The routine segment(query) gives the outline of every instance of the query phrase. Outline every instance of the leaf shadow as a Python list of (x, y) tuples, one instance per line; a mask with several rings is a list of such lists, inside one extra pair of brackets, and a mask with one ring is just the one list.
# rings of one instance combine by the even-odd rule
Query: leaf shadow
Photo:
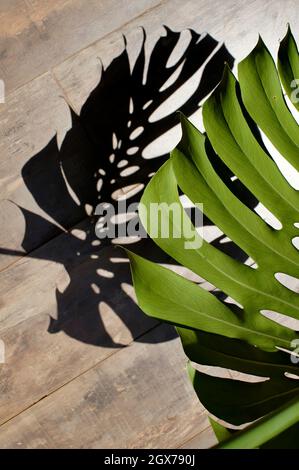
[[(112, 348), (125, 346), (119, 327), (114, 328), (112, 319), (116, 317), (125, 327), (135, 341), (143, 341), (142, 333), (157, 323), (140, 312), (130, 289), (131, 279), (129, 267), (124, 251), (113, 247), (114, 241), (110, 239), (98, 240), (95, 234), (96, 219), (93, 213), (99, 201), (111, 203), (117, 208), (119, 196), (126, 197), (129, 202), (139, 201), (142, 189), (151, 176), (167, 158), (167, 154), (158, 154), (149, 159), (143, 157), (151, 144), (179, 124), (178, 108), (188, 117), (198, 110), (201, 102), (215, 87), (221, 79), (224, 63), (233, 64), (233, 58), (226, 48), (209, 35), (201, 35), (190, 29), (189, 43), (173, 65), (168, 66), (168, 61), (182, 35), (165, 27), (165, 34), (158, 39), (149, 57), (147, 66), (145, 47), (146, 35), (145, 30), (137, 59), (131, 69), (127, 47), (102, 71), (100, 81), (84, 104), (79, 115), (71, 110), (72, 124), (59, 149), (55, 137), (37, 154), (31, 157), (21, 170), (24, 182), (37, 204), (48, 215), (46, 219), (20, 206), (25, 220), (25, 231), (22, 246), (29, 257), (44, 259), (63, 265), (69, 279), (68, 286), (56, 290), (57, 314), (51, 316), (48, 331), (52, 334), (63, 331), (72, 338), (90, 344)], [(176, 264), (149, 239), (142, 239), (137, 242), (130, 241), (130, 249), (160, 263)], [(167, 106), (167, 102), (186, 85), (199, 70), (203, 70), (195, 88), (185, 102), (178, 107)], [(224, 237), (218, 237), (212, 244), (245, 262), (246, 255), (231, 242), (222, 243)], [(235, 187), (241, 182), (231, 182), (229, 170), (223, 166), (217, 156), (210, 156), (218, 172)], [(249, 194), (247, 204), (253, 208), (257, 201)], [(158, 119), (153, 118), (163, 106), (165, 111)], [(203, 224), (214, 225), (204, 216)], [(172, 329), (167, 339), (177, 336)], [(74, 227), (81, 233), (80, 238), (75, 234)], [(170, 79), (177, 73), (175, 80)]]

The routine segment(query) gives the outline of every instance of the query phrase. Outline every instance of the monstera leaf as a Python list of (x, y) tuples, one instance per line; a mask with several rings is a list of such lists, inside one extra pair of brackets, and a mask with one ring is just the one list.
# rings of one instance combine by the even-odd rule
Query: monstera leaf
[(278, 68), (283, 85), (285, 90), (292, 102), (299, 111), (299, 95), (298, 91), (299, 77), (299, 64), (298, 51), (296, 43), (289, 27), (287, 33), (285, 37), (281, 43), (278, 55)]
[[(182, 115), (182, 138), (168, 160), (150, 181), (141, 200), (140, 217), (148, 233), (162, 249), (182, 265), (220, 289), (228, 297), (224, 301), (180, 275), (129, 252), (134, 283), (139, 305), (148, 315), (176, 325), (186, 354), (191, 361), (204, 366), (216, 366), (256, 376), (253, 382), (247, 377), (238, 380), (207, 374), (189, 365), (189, 374), (199, 399), (212, 414), (234, 425), (251, 422), (294, 400), (296, 413), (292, 415), (291, 426), (299, 419), (298, 405), (299, 397), (298, 367), (289, 353), (297, 334), (287, 321), (289, 317), (299, 320), (299, 295), (281, 283), (283, 274), (285, 279), (299, 278), (299, 254), (293, 243), (298, 234), (299, 210), (299, 194), (284, 177), (262, 141), (260, 131), (264, 133), (282, 156), (299, 171), (299, 138), (298, 125), (285, 100), (276, 66), (263, 41), (259, 39), (257, 46), (238, 66), (239, 83), (229, 68), (225, 68), (222, 81), (203, 105), (203, 119), (206, 135), (202, 134)], [(227, 237), (235, 242), (247, 255), (251, 263), (244, 264), (206, 242), (195, 229), (181, 202), (180, 191), (195, 204), (202, 203), (204, 213)], [(280, 223), (280, 228), (275, 228), (234, 193), (214, 168), (214, 152), (241, 182)], [(279, 74), (287, 93), (291, 95), (288, 83), (298, 72), (298, 52), (289, 30), (279, 49)], [(158, 227), (151, 220), (151, 204), (158, 204), (161, 217)], [(168, 228), (168, 238), (163, 235), (162, 224)], [(285, 426), (275, 426), (275, 433), (285, 430)], [(180, 209), (170, 211), (173, 204)], [(277, 318), (285, 318), (284, 325)]]

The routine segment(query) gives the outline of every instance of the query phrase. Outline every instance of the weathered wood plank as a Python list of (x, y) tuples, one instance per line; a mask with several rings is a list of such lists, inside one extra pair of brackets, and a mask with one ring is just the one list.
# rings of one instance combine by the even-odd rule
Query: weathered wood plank
[[(57, 234), (57, 226), (51, 225), (49, 220), (67, 229), (86, 216), (86, 206), (96, 206), (99, 191), (103, 201), (106, 196), (115, 198), (117, 193), (122, 187), (131, 188), (148, 181), (149, 175), (153, 173), (164, 160), (155, 159), (147, 160), (143, 158), (143, 153), (155, 140), (174, 128), (178, 118), (174, 112), (184, 101), (177, 94), (175, 102), (168, 106), (169, 110), (160, 130), (159, 123), (151, 124), (140, 108), (132, 117), (132, 129), (128, 129), (130, 90), (121, 89), (123, 82), (140, 90), (143, 73), (134, 74), (134, 80), (130, 78), (129, 65), (125, 55), (118, 65), (124, 67), (116, 72), (118, 78), (115, 82), (115, 69), (110, 69), (110, 74), (105, 75), (106, 88), (102, 88), (99, 96), (93, 94), (80, 119), (72, 113), (72, 123), (70, 124), (67, 106), (60, 97), (61, 92), (51, 80), (49, 75), (44, 76), (50, 80), (50, 87), (45, 80), (40, 79), (10, 95), (7, 103), (2, 109), (0, 124), (4, 137), (2, 143), (3, 153), (7, 152), (7, 159), (3, 159), (1, 171), (3, 175), (0, 196), (2, 198), (4, 227), (0, 242), (0, 250), (5, 256), (1, 257), (1, 267), (14, 260), (9, 255), (9, 249), (19, 251), (21, 243), (25, 251), (29, 252)], [(215, 50), (217, 42), (210, 38), (203, 38), (198, 49), (195, 45), (197, 39), (193, 37), (191, 51), (187, 57), (190, 71), (184, 72), (182, 82), (187, 82), (193, 72), (192, 66), (198, 69)], [(228, 59), (228, 54), (216, 54), (218, 60), (212, 61), (213, 80), (210, 85), (198, 86), (199, 77), (195, 89), (200, 89), (199, 96), (207, 94), (220, 78), (224, 60)], [(54, 136), (42, 149), (40, 144), (50, 132), (53, 112), (55, 116), (54, 121), (62, 139), (61, 133), (66, 127), (70, 128), (59, 149)], [(157, 71), (152, 69), (150, 83), (155, 82), (139, 99), (153, 98), (159, 94), (159, 88), (164, 84), (163, 77), (168, 72), (160, 73), (162, 82), (152, 80)], [(167, 59), (178, 38), (173, 33), (163, 42), (159, 42), (160, 49)], [(117, 166), (127, 157), (134, 171), (128, 176), (123, 175), (124, 169)], [(8, 200), (23, 206), (27, 211), (22, 210), (26, 217), (27, 228), (25, 241), (21, 242), (24, 231), (24, 224), (20, 210)], [(143, 126), (144, 131), (137, 141), (129, 138), (134, 126)], [(102, 189), (97, 191), (98, 170), (100, 166), (105, 167)], [(26, 129), (22, 125), (15, 127), (15, 121), (22, 115), (29, 117)], [(188, 111), (197, 109), (197, 101), (188, 97)], [(113, 132), (117, 132), (117, 136), (119, 148), (114, 149), (112, 143)], [(117, 54), (114, 43), (112, 49), (108, 48), (110, 62)], [(175, 138), (172, 134), (166, 138), (169, 150), (173, 145)], [(135, 29), (135, 54), (139, 49), (142, 41), (137, 41)], [(28, 145), (26, 132), (33, 134), (33, 141)], [(101, 114), (105, 118), (100, 120), (98, 110), (102, 106), (106, 106)], [(38, 109), (42, 113), (36, 120), (32, 114)], [(57, 103), (65, 106), (59, 113), (56, 108)], [(11, 160), (11, 152), (18, 153), (18, 158)], [(44, 112), (44, 103), (53, 105)], [(113, 165), (109, 159), (110, 155), (116, 157)], [(29, 98), (21, 102), (22, 97), (28, 94)], [(68, 98), (68, 86), (63, 95)], [(136, 152), (132, 155), (127, 152), (132, 149)], [(48, 214), (44, 219), (38, 215)], [(64, 118), (68, 116), (68, 127)], [(120, 100), (114, 100), (115, 94)], [(157, 146), (161, 153), (161, 145)], [(86, 76), (90, 75), (86, 69)]]
[[(55, 390), (133, 340), (139, 341), (138, 337), (154, 326), (156, 322), (141, 313), (135, 303), (128, 261), (123, 251), (113, 246), (101, 246), (90, 229), (89, 221), (85, 220), (69, 233), (62, 234), (12, 265), (0, 273), (0, 338), (4, 341), (6, 348), (6, 363), (1, 367), (0, 379), (4, 393), (0, 394), (0, 423), (5, 421)], [(162, 259), (149, 243), (148, 239), (129, 246), (136, 252), (143, 253), (169, 265), (169, 259)], [(171, 267), (194, 280), (199, 279), (183, 268)], [(205, 282), (205, 288), (210, 289), (214, 287)]]
[[(21, 250), (21, 243), (24, 231), (24, 222), (20, 211), (9, 200), (19, 204), (36, 213), (45, 215), (34, 201), (22, 182), (21, 171), (24, 163), (42, 148), (41, 158), (47, 159), (48, 153), (55, 155), (55, 130), (58, 130), (60, 143), (64, 133), (70, 126), (70, 116), (67, 106), (60, 97), (62, 93), (50, 76), (46, 75), (8, 96), (6, 104), (0, 106), (0, 129), (1, 135), (0, 152), (2, 156), (0, 169), (1, 187), (0, 191), (1, 209), (1, 233), (0, 248)], [(142, 24), (149, 33), (147, 48), (149, 50), (161, 33), (161, 22), (166, 22), (175, 29), (182, 29), (192, 27), (199, 31), (207, 30), (219, 40), (226, 40), (229, 49), (238, 59), (253, 46), (258, 30), (262, 31), (266, 41), (274, 51), (277, 47), (277, 38), (283, 34), (286, 21), (291, 16), (295, 32), (298, 24), (298, 12), (292, 0), (285, 1), (282, 9), (280, 2), (258, 2), (254, 0), (247, 2), (235, 2), (229, 1), (216, 7), (207, 2), (181, 2), (176, 0), (164, 3), (123, 27), (123, 32), (127, 35), (129, 52), (131, 57), (135, 56), (140, 46), (141, 32), (136, 26)], [(55, 68), (55, 75), (71, 104), (78, 111), (86, 98), (99, 79), (99, 56), (106, 65), (124, 48), (120, 30), (99, 41)], [(25, 23), (29, 21), (24, 12), (28, 7), (35, 21), (42, 21), (46, 13), (50, 14), (49, 5), (28, 1), (25, 10), (21, 1), (9, 3), (7, 13), (13, 17), (19, 12), (21, 21), (10, 22), (14, 28), (26, 28)], [(42, 222), (31, 234), (27, 251), (49, 239), (56, 229)], [(1, 256), (0, 266), (3, 267), (15, 260), (7, 251), (5, 256)], [(72, 7), (76, 9), (76, 2), (61, 2), (57, 1), (57, 10)], [(78, 222), (78, 210), (67, 216), (69, 224)], [(239, 25), (246, 22), (246, 32), (240, 30)], [(266, 24), (261, 20), (269, 12), (269, 20)], [(83, 146), (84, 137), (77, 137)], [(170, 142), (175, 142), (175, 137), (171, 136)], [(38, 7), (42, 8), (43, 13), (38, 13)], [(25, 61), (17, 61), (19, 67)], [(52, 137), (51, 145), (46, 147)]]
[(193, 437), (189, 440), (184, 443), (180, 448), (185, 449), (208, 449), (216, 445), (218, 442), (211, 426), (207, 423), (207, 427)]
[(0, 41), (0, 51), (2, 78), (5, 82), (7, 92), (14, 90), (47, 71), (68, 57), (131, 20), (145, 11), (154, 7), (159, 4), (161, 0), (134, 0), (130, 2), (123, 0), (88, 0), (51, 0), (51, 2), (44, 0), (3, 0), (1, 4), (0, 18), (1, 22)]
[[(129, 54), (133, 61), (140, 47), (141, 35), (140, 25), (144, 28), (148, 35), (146, 48), (149, 52), (162, 33), (164, 24), (176, 31), (180, 31), (191, 28), (200, 33), (207, 32), (220, 42), (224, 42), (231, 54), (235, 57), (237, 62), (243, 58), (254, 46), (260, 32), (271, 51), (276, 55), (279, 41), (285, 35), (287, 22), (291, 22), (295, 36), (299, 26), (299, 12), (296, 6), (296, 0), (286, 0), (282, 3), (278, 0), (265, 0), (261, 2), (257, 0), (231, 0), (211, 2), (204, 0), (173, 0), (164, 2), (152, 11), (147, 13), (123, 26), (122, 33), (126, 36)], [(117, 31), (106, 36), (54, 68), (54, 73), (57, 79), (67, 94), (69, 101), (77, 112), (79, 111), (90, 92), (98, 84), (101, 68), (100, 59), (106, 67), (114, 56), (121, 53), (125, 44)]]
[[(70, 113), (68, 107), (62, 97), (61, 91), (49, 73), (21, 88), (8, 96), (5, 104), (0, 105), (0, 199), (1, 223), (0, 248), (15, 250), (22, 250), (21, 246), (25, 228), (25, 223), (21, 212), (16, 205), (17, 204), (49, 220), (49, 216), (43, 212), (26, 187), (21, 174), (24, 165), (30, 157), (37, 153), (47, 145), (54, 138), (57, 131), (60, 142), (71, 123)], [(49, 237), (49, 230), (45, 224), (44, 229), (40, 228), (39, 235), (36, 230), (31, 230), (31, 250), (42, 241), (46, 241)], [(14, 256), (0, 254), (0, 269), (15, 260)]]
[(1, 300), (0, 321), (0, 337), (4, 341), (6, 350), (6, 363), (0, 366), (0, 379), (2, 392), (0, 396), (0, 422), (5, 421), (63, 385), (125, 345), (143, 334), (158, 323), (140, 313), (135, 302), (128, 263), (122, 250), (112, 246), (104, 248), (91, 244), (94, 238), (83, 240), (77, 237), (87, 232), (85, 221), (70, 233), (61, 235), (31, 254), (34, 258), (25, 257), (0, 273), (0, 296)]
[(173, 448), (190, 439), (196, 432), (206, 428), (207, 420), (184, 371), (186, 361), (178, 339), (171, 341), (172, 333), (169, 326), (164, 325), (156, 328), (142, 338), (143, 343), (135, 343), (112, 356), (32, 407), (6, 424), (0, 427), (0, 448), (28, 448), (32, 447), (79, 448), (156, 448)]

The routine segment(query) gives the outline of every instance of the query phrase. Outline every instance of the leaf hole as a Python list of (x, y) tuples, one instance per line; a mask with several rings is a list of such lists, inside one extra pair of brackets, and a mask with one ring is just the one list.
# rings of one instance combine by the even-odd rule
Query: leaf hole
[(137, 153), (139, 149), (139, 147), (135, 146), (136, 147), (132, 147), (128, 148), (126, 153), (128, 154), (126, 155), (133, 155)]
[(130, 98), (129, 109), (129, 113), (132, 114), (133, 114), (134, 110), (134, 105), (132, 97)]
[(134, 166), (128, 167), (121, 171), (120, 174), (121, 177), (126, 177), (131, 175), (137, 172), (140, 168), (140, 167), (136, 165)]
[(124, 159), (120, 161), (119, 161), (117, 165), (118, 168), (122, 168), (128, 164), (128, 160), (124, 160)]
[(147, 101), (144, 105), (142, 109), (144, 110), (148, 108), (153, 102), (152, 98), (151, 100)]
[(117, 200), (123, 200), (128, 199), (139, 193), (144, 187), (144, 184), (139, 183), (137, 184), (131, 185), (118, 189), (111, 194), (112, 199)]
[(103, 180), (101, 177), (97, 182), (96, 188), (98, 192), (100, 192), (102, 188), (103, 184)]
[(298, 236), (293, 238), (292, 239), (292, 243), (294, 247), (298, 250), (299, 248), (299, 238)]
[(117, 138), (115, 133), (113, 131), (112, 138), (112, 146), (113, 150), (116, 150), (117, 148), (118, 143)]
[(142, 126), (137, 127), (131, 134), (130, 133), (129, 139), (132, 140), (136, 139), (138, 137), (143, 133), (144, 129), (144, 127)]
[(254, 209), (255, 212), (269, 225), (274, 229), (277, 230), (281, 230), (283, 226), (282, 225), (281, 223), (274, 214), (267, 209), (260, 201)]
[(96, 271), (99, 276), (106, 278), (112, 278), (114, 277), (114, 273), (110, 271), (100, 268), (101, 269), (97, 269)]
[(274, 277), (279, 283), (288, 289), (296, 293), (299, 293), (299, 279), (290, 275), (284, 273), (278, 272), (279, 273), (275, 273)]
[(299, 380), (299, 375), (293, 374), (294, 373), (285, 372), (284, 375), (285, 377), (295, 380)]
[(293, 318), (287, 315), (275, 311), (265, 310), (264, 309), (259, 312), (265, 317), (279, 324), (296, 331), (299, 330), (299, 320)]
[(91, 288), (95, 294), (98, 294), (96, 295), (100, 294), (100, 288), (97, 284), (93, 283), (91, 283)]

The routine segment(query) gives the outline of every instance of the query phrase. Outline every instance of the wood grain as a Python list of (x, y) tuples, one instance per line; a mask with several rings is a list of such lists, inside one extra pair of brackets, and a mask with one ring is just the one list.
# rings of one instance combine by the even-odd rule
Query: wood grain
[(173, 448), (192, 437), (195, 431), (207, 427), (207, 418), (198, 402), (185, 371), (185, 359), (178, 339), (169, 341), (169, 326), (164, 325), (156, 328), (143, 337), (144, 343), (135, 343), (110, 357), (12, 420), (0, 427), (0, 448), (35, 448), (44, 447), (67, 448)]
[[(1, 381), (0, 408), (0, 422), (4, 422), (50, 393), (125, 346), (157, 324), (154, 320), (147, 317), (140, 311), (135, 302), (128, 262), (124, 263), (124, 252), (112, 246), (100, 249), (75, 237), (71, 234), (63, 234), (34, 252), (31, 259), (25, 257), (0, 273), (0, 337), (5, 342), (6, 363), (0, 366)], [(73, 233), (79, 232), (84, 233), (85, 226), (81, 223)]]
[(124, 0), (50, 0), (2, 0), (0, 15), (1, 25), (0, 40), (1, 78), (6, 82), (6, 89), (8, 93), (23, 85), (38, 76), (43, 74), (66, 58), (87, 46), (91, 43), (117, 29), (137, 16), (159, 4), (161, 0), (136, 0), (128, 2)]
[[(145, 49), (150, 52), (157, 39), (164, 33), (162, 24), (165, 24), (176, 32), (191, 28), (200, 33), (208, 33), (221, 42), (225, 42), (228, 49), (238, 62), (255, 46), (260, 32), (271, 52), (276, 55), (280, 39), (284, 36), (288, 22), (290, 21), (296, 38), (299, 27), (299, 12), (296, 0), (286, 0), (282, 3), (275, 0), (228, 0), (224, 2), (220, 0), (212, 2), (205, 0), (173, 0), (164, 2), (152, 11), (145, 14), (122, 27), (122, 32), (126, 37), (129, 56), (133, 62), (139, 50), (142, 35), (140, 25), (144, 28), (148, 35)], [(124, 47), (123, 39), (117, 31), (98, 41), (66, 60), (55, 68), (53, 72), (75, 110), (79, 111), (91, 91), (99, 82), (101, 66), (100, 61), (106, 66), (110, 63), (111, 58), (121, 53)]]
[[(49, 218), (35, 202), (24, 184), (21, 173), (23, 165), (34, 155), (44, 148), (57, 133), (58, 141), (61, 141), (71, 123), (70, 112), (62, 96), (61, 91), (49, 73), (41, 77), (11, 94), (7, 98), (5, 104), (0, 105), (0, 204), (1, 222), (0, 247), (13, 250), (22, 250), (21, 246), (25, 229), (25, 222), (21, 212), (16, 205), (20, 205), (49, 220)], [(0, 269), (15, 261), (15, 257), (1, 254), (0, 259)], [(40, 234), (40, 242), (46, 241), (47, 237)]]
[(213, 430), (211, 426), (207, 422), (207, 427), (193, 437), (189, 440), (188, 440), (179, 448), (186, 449), (207, 449), (211, 448), (217, 444), (218, 442)]
[[(34, 201), (22, 182), (21, 173), (22, 166), (31, 157), (44, 148), (58, 134), (58, 143), (62, 142), (63, 137), (71, 125), (69, 109), (64, 99), (78, 112), (89, 94), (100, 79), (100, 60), (107, 66), (113, 58), (123, 50), (124, 44), (121, 32), (127, 36), (129, 54), (132, 62), (140, 47), (141, 41), (141, 24), (148, 33), (146, 49), (148, 53), (157, 39), (164, 32), (161, 25), (164, 21), (176, 31), (191, 27), (198, 31), (207, 31), (221, 41), (225, 40), (230, 51), (239, 59), (253, 47), (259, 30), (261, 31), (266, 42), (273, 51), (277, 50), (278, 40), (283, 34), (286, 22), (291, 16), (295, 31), (299, 24), (298, 13), (292, 0), (285, 1), (283, 10), (279, 2), (260, 2), (255, 0), (234, 2), (230, 0), (215, 7), (210, 2), (189, 0), (185, 2), (173, 0), (165, 2), (125, 25), (120, 30), (111, 33), (66, 60), (53, 70), (55, 81), (47, 74), (8, 96), (6, 104), (0, 106), (0, 152), (2, 156), (0, 166), (0, 197), (1, 219), (3, 229), (0, 236), (0, 248), (22, 251), (21, 246), (25, 226), (23, 217), (19, 209), (9, 201), (22, 205), (27, 209), (44, 216), (49, 220)], [(47, 14), (51, 14), (48, 2), (27, 1), (36, 22), (41, 20)], [(31, 240), (30, 250), (35, 248), (53, 236), (53, 228), (45, 225)], [(77, 11), (76, 3), (57, 1), (56, 6), (59, 11), (73, 8)], [(0, 257), (0, 269), (14, 261), (14, 257), (7, 253)], [(9, 14), (14, 16), (18, 10), (25, 22), (24, 11), (17, 2), (15, 8), (10, 4)], [(178, 137), (174, 134), (166, 138), (167, 148), (171, 148)], [(75, 214), (68, 216), (69, 225), (77, 223), (81, 217)], [(14, 28), (21, 30), (25, 26), (16, 22)], [(268, 13), (270, 20), (265, 24), (262, 20)], [(246, 24), (246, 30), (240, 30), (241, 24)], [(54, 144), (50, 152), (55, 153)], [(24, 62), (18, 61), (19, 67)], [(64, 34), (68, 35), (67, 27)], [(51, 6), (55, 12), (55, 5)]]

